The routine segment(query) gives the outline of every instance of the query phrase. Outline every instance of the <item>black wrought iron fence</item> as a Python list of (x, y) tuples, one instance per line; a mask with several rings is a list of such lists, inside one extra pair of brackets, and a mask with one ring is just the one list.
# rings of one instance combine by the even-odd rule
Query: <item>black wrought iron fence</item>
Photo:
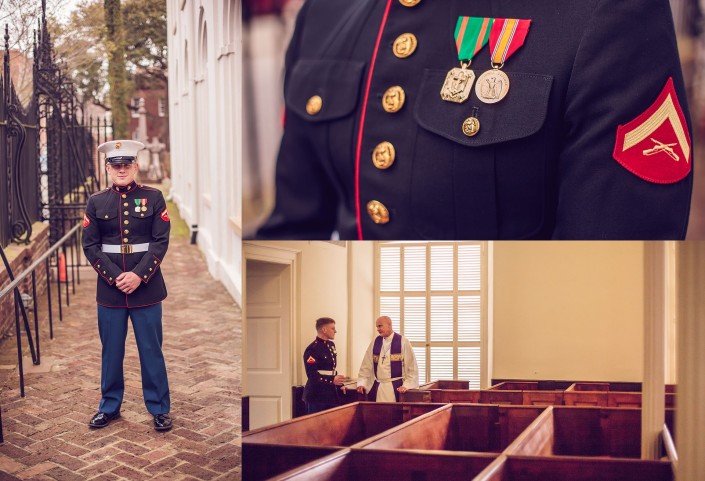
[[(41, 361), (40, 322), (48, 323), (49, 339), (54, 337), (53, 323), (55, 311), (60, 321), (63, 320), (63, 305), (70, 306), (70, 295), (75, 293), (76, 283), (80, 283), (79, 269), (75, 262), (70, 267), (58, 260), (62, 257), (74, 259), (78, 258), (79, 241), (81, 224), (76, 224), (60, 239), (23, 271), (14, 274), (3, 249), (0, 245), (1, 265), (7, 270), (11, 283), (0, 290), (0, 304), (5, 297), (13, 296), (12, 306), (14, 310), (20, 396), (24, 398), (25, 392), (23, 358), (23, 348), (22, 330), (24, 330), (26, 342), (33, 364), (38, 365)], [(3, 440), (2, 423), (0, 415), (0, 444)], [(38, 284), (37, 278), (44, 278), (45, 285)]]
[(0, 246), (7, 246), (10, 242), (29, 243), (32, 233), (32, 224), (37, 221), (48, 221), (50, 228), (50, 244), (56, 243), (82, 216), (87, 197), (100, 188), (106, 182), (95, 151), (97, 144), (112, 138), (112, 126), (104, 119), (86, 116), (70, 79), (62, 72), (54, 58), (53, 49), (47, 26), (43, 3), (43, 14), (35, 34), (32, 63), (33, 80), (30, 104), (23, 107), (17, 96), (11, 77), (8, 27), (5, 27), (4, 62), (0, 88), (0, 172), (7, 174), (0, 190), (0, 204), (3, 208), (0, 217)]

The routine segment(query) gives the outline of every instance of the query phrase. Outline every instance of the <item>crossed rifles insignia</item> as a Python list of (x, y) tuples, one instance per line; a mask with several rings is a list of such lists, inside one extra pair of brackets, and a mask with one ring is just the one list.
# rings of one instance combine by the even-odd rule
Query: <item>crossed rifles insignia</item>
[(668, 184), (678, 182), (687, 176), (691, 170), (691, 142), (685, 117), (677, 98), (672, 78), (670, 78), (654, 103), (646, 111), (630, 122), (618, 127), (613, 156), (620, 164), (635, 175), (651, 183)]

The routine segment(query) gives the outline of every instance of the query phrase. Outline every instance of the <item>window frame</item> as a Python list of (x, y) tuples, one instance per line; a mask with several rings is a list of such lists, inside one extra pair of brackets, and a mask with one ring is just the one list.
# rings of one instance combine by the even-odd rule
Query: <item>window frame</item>
[[(490, 300), (491, 302), (491, 267), (492, 243), (484, 241), (446, 242), (388, 242), (376, 241), (374, 252), (374, 310), (376, 318), (380, 316), (381, 302), (382, 297), (400, 297), (400, 318), (398, 324), (399, 331), (403, 336), (405, 331), (403, 311), (404, 307), (404, 298), (417, 297), (426, 297), (426, 341), (410, 341), (413, 348), (425, 347), (425, 367), (426, 379), (420, 379), (420, 385), (439, 380), (431, 377), (431, 358), (430, 353), (432, 347), (453, 347), (453, 378), (458, 379), (458, 347), (480, 347), (480, 389), (489, 387), (491, 380), (491, 355), (492, 337)], [(458, 296), (479, 295), (480, 301), (480, 341), (458, 341)], [(404, 291), (404, 246), (426, 246), (426, 291)], [(453, 296), (453, 336), (451, 341), (431, 341), (431, 321), (430, 316), (432, 296)], [(459, 290), (457, 281), (458, 271), (458, 247), (464, 245), (480, 246), (480, 290)], [(431, 290), (431, 246), (453, 246), (453, 272), (454, 278), (452, 290)], [(381, 291), (381, 251), (383, 247), (400, 247), (400, 291)]]

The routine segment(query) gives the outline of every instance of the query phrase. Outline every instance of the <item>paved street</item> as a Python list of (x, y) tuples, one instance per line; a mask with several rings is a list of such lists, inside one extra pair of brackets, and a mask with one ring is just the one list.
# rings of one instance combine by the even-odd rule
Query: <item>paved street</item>
[(103, 429), (91, 430), (86, 423), (96, 411), (100, 395), (100, 343), (98, 338), (95, 301), (95, 274), (89, 267), (81, 270), (81, 283), (64, 312), (64, 322), (58, 322), (55, 304), (54, 341), (49, 341), (48, 326), (42, 326), (41, 366), (32, 366), (29, 357), (25, 357), (26, 398), (20, 398), (18, 372), (16, 368), (16, 341), (13, 336), (0, 344), (0, 400), (5, 441), (0, 447), (0, 480), (76, 480), (89, 479), (112, 480), (240, 480), (240, 435), (241, 315), (239, 309), (222, 285), (210, 278), (200, 251), (183, 238), (172, 239), (163, 269), (169, 295), (164, 304), (164, 350), (169, 378), (174, 428), (168, 433), (156, 433), (142, 400), (139, 361), (131, 327), (128, 335), (125, 368), (126, 391), (120, 419)]

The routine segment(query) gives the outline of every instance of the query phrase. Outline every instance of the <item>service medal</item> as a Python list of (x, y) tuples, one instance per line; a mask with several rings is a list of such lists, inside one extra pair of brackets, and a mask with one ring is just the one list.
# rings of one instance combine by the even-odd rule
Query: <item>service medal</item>
[(507, 75), (501, 69), (493, 69), (487, 71), (480, 75), (477, 82), (475, 90), (477, 96), (482, 102), (490, 104), (498, 102), (504, 98), (508, 92), (510, 83)]
[(134, 202), (136, 206), (135, 208), (135, 212), (138, 213), (140, 212), (140, 199), (134, 199)]
[(490, 34), (491, 63), (492, 69), (485, 72), (479, 77), (475, 88), (476, 96), (483, 102), (489, 104), (497, 103), (506, 97), (509, 90), (510, 84), (508, 76), (502, 71), (505, 61), (523, 45), (532, 20), (508, 19), (496, 18), (493, 23)]
[(474, 72), (468, 68), (474, 56), (488, 42), (492, 18), (466, 17), (461, 16), (456, 23), (454, 35), (461, 67), (455, 67), (448, 72), (440, 93), (442, 100), (457, 103), (464, 103), (469, 97), (475, 77)]
[(457, 67), (450, 70), (447, 75), (441, 91), (441, 98), (446, 101), (461, 103), (465, 102), (469, 97), (475, 77), (475, 75), (473, 71), (466, 68), (457, 68)]

